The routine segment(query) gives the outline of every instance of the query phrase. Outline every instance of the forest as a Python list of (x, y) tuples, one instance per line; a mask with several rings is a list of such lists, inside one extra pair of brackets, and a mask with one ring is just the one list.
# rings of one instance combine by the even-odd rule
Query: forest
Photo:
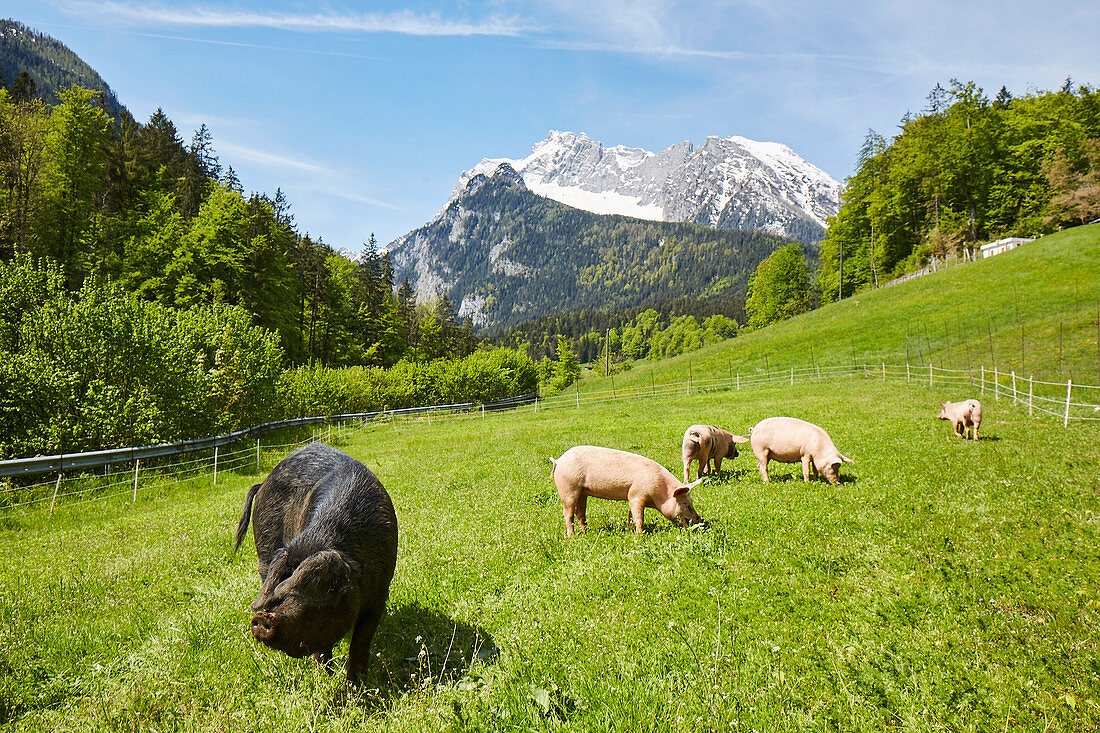
[[(525, 355), (489, 385), (483, 372), (462, 366), (478, 346), (469, 324), (461, 324), (446, 297), (419, 306), (407, 281), (395, 290), (388, 256), (379, 252), (372, 236), (359, 259), (352, 261), (323, 242), (298, 232), (283, 192), (245, 194), (231, 166), (221, 164), (205, 124), (185, 144), (173, 122), (159, 109), (142, 125), (122, 109), (113, 117), (99, 93), (75, 85), (60, 91), (56, 105), (47, 104), (22, 74), (0, 94), (0, 311), (4, 312), (0, 348), (0, 457), (111, 447), (202, 436), (292, 414), (305, 403), (337, 413), (348, 409), (331, 391), (328, 399), (317, 398), (317, 385), (334, 382), (324, 370), (358, 367), (357, 375), (374, 385), (383, 369), (395, 381), (391, 388), (345, 389), (365, 409), (415, 405), (422, 399), (471, 400), (506, 396), (504, 386), (529, 392), (535, 385), (535, 367)], [(439, 359), (456, 364), (446, 376), (431, 364)], [(422, 384), (431, 372), (442, 381), (430, 389)]]
[(816, 284), (825, 303), (869, 287), (876, 287), (927, 262), (963, 259), (980, 243), (1011, 235), (1033, 237), (1100, 218), (1100, 90), (1068, 80), (1058, 92), (1035, 91), (1016, 97), (1003, 86), (991, 101), (976, 83), (951, 80), (947, 87), (937, 84), (930, 93), (923, 111), (902, 117), (897, 135), (890, 139), (870, 130), (858, 154), (856, 173), (846, 181), (841, 210), (829, 223), (821, 248)]

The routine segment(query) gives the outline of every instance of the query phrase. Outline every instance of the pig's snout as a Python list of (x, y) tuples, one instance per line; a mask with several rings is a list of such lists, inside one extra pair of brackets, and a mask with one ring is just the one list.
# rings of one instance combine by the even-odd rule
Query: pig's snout
[(250, 626), (251, 632), (256, 639), (262, 642), (268, 642), (275, 636), (277, 627), (277, 619), (273, 614), (261, 611), (253, 614)]

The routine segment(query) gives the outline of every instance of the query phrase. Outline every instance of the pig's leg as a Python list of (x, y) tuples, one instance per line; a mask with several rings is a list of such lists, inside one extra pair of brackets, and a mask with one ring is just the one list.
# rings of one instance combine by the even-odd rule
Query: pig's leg
[(722, 460), (722, 456), (716, 456), (714, 459), (714, 474), (716, 475), (720, 472), (720, 468)]
[(768, 470), (769, 454), (766, 448), (758, 457), (758, 469), (763, 482), (769, 482)]
[(810, 474), (811, 459), (809, 455), (803, 454), (801, 458), (803, 478), (805, 482), (810, 482), (811, 479)]
[(372, 640), (383, 613), (385, 606), (384, 602), (362, 612), (355, 624), (350, 644), (347, 666), (347, 677), (349, 681), (354, 683), (360, 676), (365, 675), (369, 661), (369, 653)]
[(574, 537), (574, 527), (573, 520), (577, 502), (576, 494), (562, 495), (563, 509), (563, 513), (566, 529), (567, 537)]
[(630, 500), (630, 510), (631, 518), (637, 534), (641, 534), (643, 530), (644, 499), (639, 497)]
[(691, 461), (691, 457), (685, 456), (683, 458), (683, 474), (684, 478), (683, 481), (685, 484), (689, 483), (689, 474)]
[(581, 493), (577, 500), (574, 512), (582, 532), (586, 531), (586, 508), (588, 495), (585, 493)]
[(978, 440), (978, 433), (979, 423), (974, 422), (971, 427), (972, 428), (973, 440), (976, 441)]

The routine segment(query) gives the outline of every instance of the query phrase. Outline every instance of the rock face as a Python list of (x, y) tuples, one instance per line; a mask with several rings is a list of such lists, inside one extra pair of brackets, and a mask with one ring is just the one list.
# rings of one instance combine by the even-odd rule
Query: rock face
[(780, 143), (754, 141), (738, 136), (726, 138), (710, 137), (699, 147), (685, 141), (659, 153), (622, 146), (607, 147), (581, 133), (552, 131), (546, 139), (534, 145), (529, 156), (519, 159), (485, 159), (461, 175), (450, 201), (465, 191), (468, 184), (479, 175), (491, 175), (506, 163), (533, 193), (597, 214), (618, 214), (654, 221), (689, 222), (717, 228), (761, 231), (813, 243), (821, 238), (827, 218), (837, 213), (843, 184)]
[[(530, 192), (522, 175), (506, 161), (493, 170), (469, 175), (444, 209), (431, 221), (388, 245), (397, 285), (407, 278), (421, 302), (444, 295), (481, 330), (493, 330), (549, 314), (588, 309), (612, 309), (638, 306), (672, 298), (709, 296), (742, 297), (747, 279), (761, 259), (791, 240), (765, 233), (713, 228), (691, 223), (650, 221), (622, 216), (594, 214)], [(807, 256), (816, 256), (816, 246), (803, 244)]]

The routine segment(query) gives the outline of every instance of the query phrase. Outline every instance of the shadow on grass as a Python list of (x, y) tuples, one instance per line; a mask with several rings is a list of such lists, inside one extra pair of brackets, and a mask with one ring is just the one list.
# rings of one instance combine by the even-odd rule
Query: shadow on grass
[(456, 681), (465, 676), (473, 663), (492, 664), (500, 657), (500, 651), (489, 633), (481, 627), (455, 620), (444, 614), (416, 603), (401, 605), (387, 612), (372, 643), (373, 656), (366, 684), (349, 701), (368, 708), (383, 707), (389, 702), (413, 692)]

